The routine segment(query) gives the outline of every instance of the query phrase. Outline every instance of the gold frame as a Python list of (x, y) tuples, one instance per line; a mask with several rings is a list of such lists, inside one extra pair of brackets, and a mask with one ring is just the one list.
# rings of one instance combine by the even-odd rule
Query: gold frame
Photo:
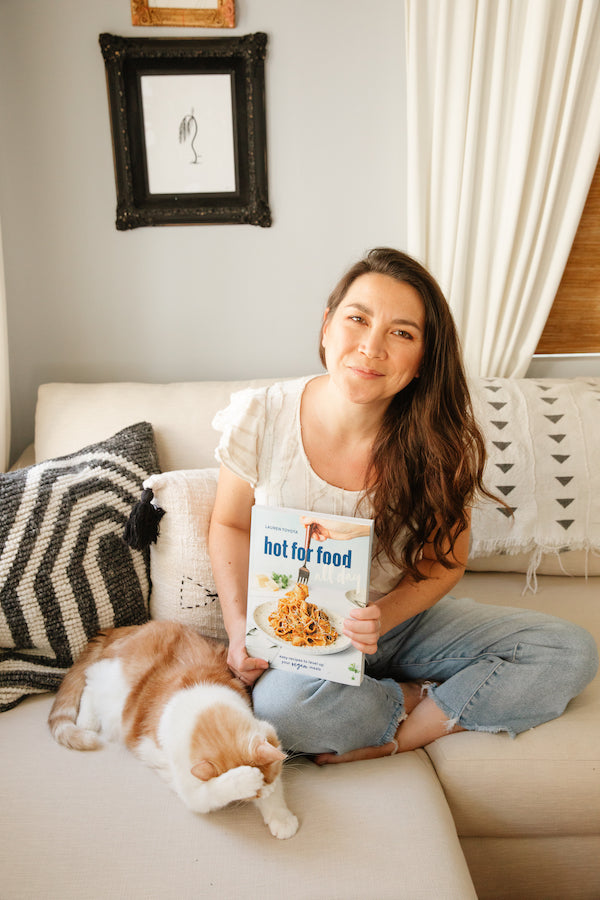
[(185, 0), (182, 0), (182, 6), (177, 8), (155, 7), (149, 7), (148, 0), (131, 0), (131, 10), (132, 24), (138, 26), (165, 26), (235, 28), (235, 0), (219, 0), (217, 9), (209, 8), (199, 9), (185, 8)]

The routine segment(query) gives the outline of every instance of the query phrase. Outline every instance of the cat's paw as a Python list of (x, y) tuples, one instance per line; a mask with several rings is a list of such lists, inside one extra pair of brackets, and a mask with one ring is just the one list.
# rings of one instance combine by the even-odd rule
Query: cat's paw
[(288, 839), (295, 835), (298, 829), (299, 825), (297, 817), (287, 810), (273, 816), (270, 820), (266, 822), (271, 833), (275, 837), (281, 839)]
[(60, 724), (55, 728), (54, 733), (55, 739), (61, 744), (71, 749), (82, 751), (89, 751), (101, 749), (104, 745), (98, 733), (94, 730), (84, 729), (70, 722)]
[(262, 773), (258, 768), (250, 766), (245, 766), (238, 769), (236, 783), (238, 787), (240, 799), (247, 799), (256, 797), (263, 786), (264, 780)]
[(220, 777), (221, 785), (223, 793), (223, 798), (228, 797), (228, 802), (240, 800), (256, 798), (264, 783), (263, 775), (258, 768), (251, 766), (243, 766), (230, 770)]
[(299, 824), (297, 819), (288, 808), (284, 798), (283, 786), (281, 781), (278, 777), (255, 802), (262, 816), (263, 820), (268, 827), (272, 835), (280, 839), (286, 839), (292, 837), (298, 829)]

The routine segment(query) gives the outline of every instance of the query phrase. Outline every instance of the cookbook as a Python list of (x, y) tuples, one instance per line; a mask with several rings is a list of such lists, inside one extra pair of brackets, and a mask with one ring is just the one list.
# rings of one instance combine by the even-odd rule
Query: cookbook
[(373, 520), (287, 508), (255, 505), (252, 509), (249, 567), (246, 646), (250, 656), (267, 660), (271, 666), (350, 685), (360, 685), (364, 672), (364, 656), (342, 632), (343, 622), (353, 608), (367, 606), (373, 535)]

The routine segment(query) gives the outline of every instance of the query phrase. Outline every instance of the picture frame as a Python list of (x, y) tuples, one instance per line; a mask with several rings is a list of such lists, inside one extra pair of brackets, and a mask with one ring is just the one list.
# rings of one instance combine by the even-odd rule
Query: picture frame
[(129, 38), (103, 33), (99, 40), (105, 64), (114, 157), (117, 202), (116, 225), (118, 230), (169, 224), (234, 223), (270, 227), (271, 219), (268, 198), (264, 64), (268, 35), (259, 32), (242, 36), (207, 38)]
[(235, 28), (235, 0), (200, 0), (201, 5), (184, 0), (161, 0), (162, 5), (155, 5), (149, 0), (131, 0), (131, 16), (132, 24), (138, 26), (163, 26)]

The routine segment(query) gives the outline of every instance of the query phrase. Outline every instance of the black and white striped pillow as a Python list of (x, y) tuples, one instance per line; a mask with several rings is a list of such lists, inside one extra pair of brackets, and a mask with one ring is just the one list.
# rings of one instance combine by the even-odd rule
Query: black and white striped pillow
[(122, 537), (124, 527), (145, 478), (160, 471), (151, 424), (143, 422), (126, 428), (107, 440), (72, 454), (0, 476), (0, 712), (13, 707), (27, 695), (57, 689), (65, 672), (96, 633), (104, 627), (139, 624), (147, 620), (150, 584), (149, 552), (129, 549)]

